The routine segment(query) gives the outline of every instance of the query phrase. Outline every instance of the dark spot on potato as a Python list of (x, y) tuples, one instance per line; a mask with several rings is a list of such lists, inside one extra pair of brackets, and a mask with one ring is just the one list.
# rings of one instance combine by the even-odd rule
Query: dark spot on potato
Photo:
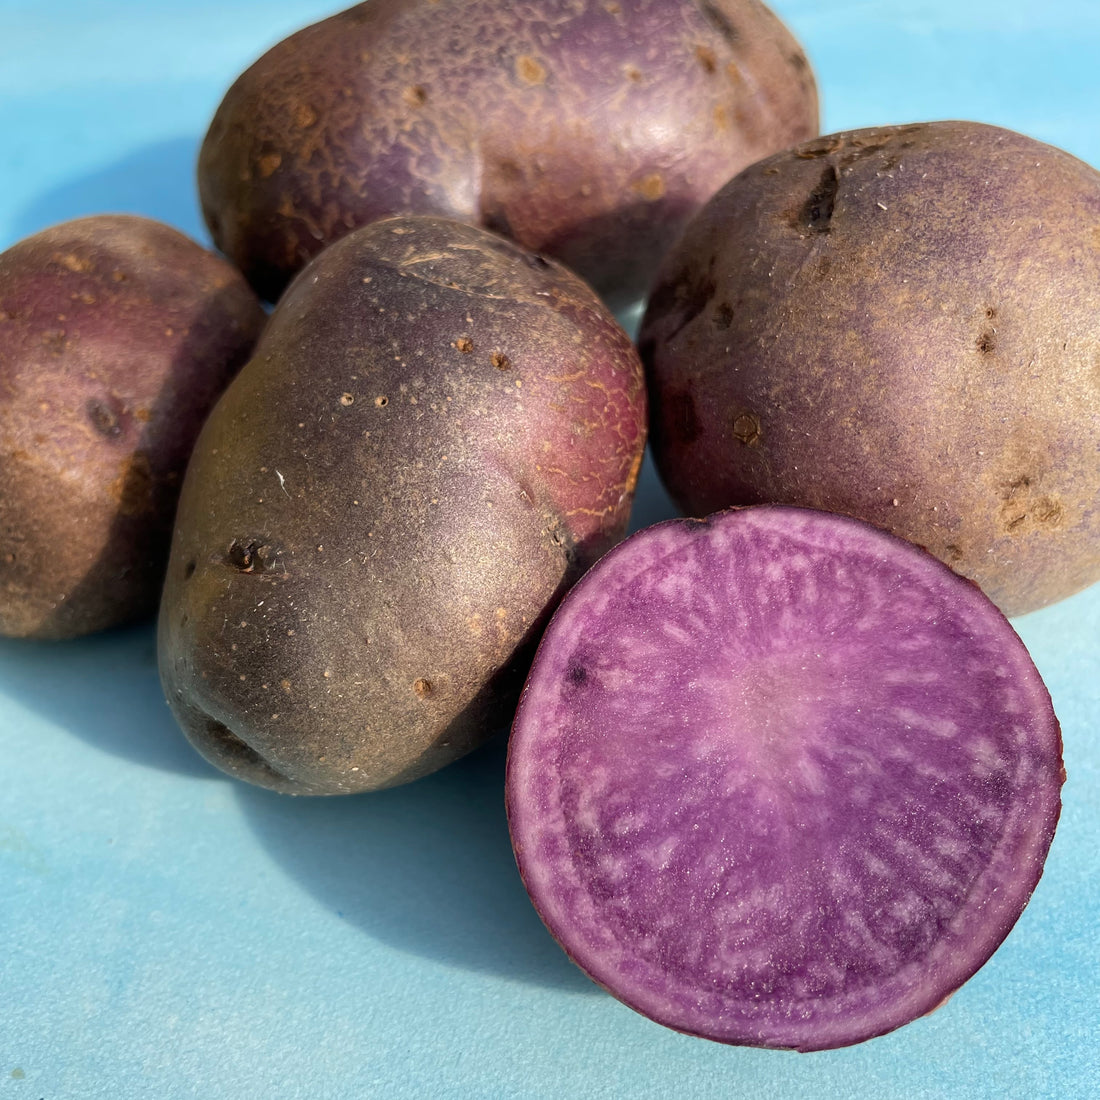
[(509, 159), (501, 159), (497, 164), (497, 169), (501, 177), (506, 180), (512, 182), (519, 182), (523, 177), (523, 172), (519, 165), (513, 160)]
[(243, 540), (239, 538), (231, 543), (226, 554), (226, 563), (239, 572), (253, 574), (260, 574), (268, 571), (275, 562), (276, 554), (273, 548), (260, 539)]
[(651, 318), (678, 315), (672, 328), (664, 338), (669, 341), (702, 313), (714, 296), (716, 289), (713, 279), (709, 277), (699, 281), (693, 280), (693, 273), (685, 271), (670, 281), (658, 287), (651, 298), (648, 311)]
[(809, 69), (809, 64), (805, 55), (800, 51), (795, 51), (788, 55), (788, 61), (797, 71), (805, 71)]
[(184, 579), (187, 580), (191, 579), (195, 573), (197, 568), (197, 562), (194, 560), (190, 560), (186, 565), (184, 569)]
[(992, 306), (987, 306), (984, 311), (987, 319), (992, 320), (996, 318), (997, 314), (996, 309)]
[(453, 346), (460, 352), (464, 354), (469, 354), (473, 352), (474, 348), (474, 342), (468, 336), (461, 336), (453, 342)]
[(976, 342), (977, 350), (983, 355), (991, 355), (995, 351), (996, 345), (996, 338), (994, 330), (986, 330), (980, 334)]
[(348, 407), (354, 404), (354, 395), (348, 392), (344, 392), (339, 399), (340, 404), (345, 407)]
[(720, 303), (716, 308), (714, 316), (714, 321), (715, 327), (721, 330), (725, 330), (730, 328), (732, 324), (734, 316), (734, 312), (732, 306), (727, 303)]
[(384, 407), (388, 405), (389, 401), (388, 397), (384, 395), (380, 395), (375, 398), (375, 405), (380, 408)]
[(695, 55), (701, 66), (707, 74), (715, 74), (717, 67), (716, 58), (713, 50), (703, 46), (698, 46), (695, 51)]
[(735, 438), (744, 445), (754, 445), (761, 439), (761, 426), (758, 417), (750, 412), (742, 412), (733, 420), (733, 433)]
[(713, 4), (703, 0), (699, 7), (706, 18), (731, 47), (741, 39), (740, 33), (730, 20), (727, 15)]
[(583, 685), (588, 680), (588, 673), (585, 667), (578, 664), (574, 664), (569, 669), (567, 673), (567, 677), (570, 683), (576, 685)]
[(416, 694), (421, 697), (426, 697), (432, 693), (433, 687), (431, 681), (425, 678), (419, 678), (414, 681), (413, 688)]
[(634, 66), (629, 65), (624, 68), (624, 74), (630, 83), (639, 83), (642, 79), (642, 74), (640, 70)]
[(524, 252), (521, 257), (528, 266), (536, 270), (544, 270), (550, 267), (549, 261), (542, 255), (538, 253), (530, 253)]
[(698, 439), (702, 432), (692, 395), (688, 392), (675, 392), (669, 394), (663, 401), (664, 423), (665, 431), (670, 438), (684, 444), (689, 444)]
[(415, 85), (406, 88), (403, 93), (403, 100), (410, 106), (414, 108), (422, 107), (427, 102), (427, 94), (422, 85)]
[(959, 544), (948, 544), (945, 548), (945, 553), (949, 563), (955, 563), (961, 560), (965, 556)]
[(116, 439), (121, 435), (122, 431), (118, 414), (108, 403), (92, 398), (86, 404), (86, 412), (90, 421), (97, 432), (107, 438)]
[(500, 351), (494, 351), (491, 356), (491, 362), (494, 367), (499, 370), (508, 370), (511, 366), (511, 361), (507, 355)]
[(815, 233), (828, 233), (834, 212), (840, 177), (837, 167), (831, 164), (824, 169), (816, 186), (796, 216), (792, 224), (796, 229), (808, 229)]
[(272, 785), (272, 779), (278, 784), (285, 783), (285, 778), (265, 761), (263, 757), (222, 723), (207, 715), (201, 722), (201, 732), (209, 742), (220, 767), (253, 782), (263, 782), (262, 777), (268, 781), (262, 785)]
[(503, 236), (512, 236), (512, 229), (510, 221), (503, 207), (497, 206), (482, 211), (482, 218), (484, 227)]

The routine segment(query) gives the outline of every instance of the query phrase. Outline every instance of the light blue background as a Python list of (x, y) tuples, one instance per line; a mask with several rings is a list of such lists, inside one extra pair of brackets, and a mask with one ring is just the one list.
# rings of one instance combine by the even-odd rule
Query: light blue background
[[(1063, 725), (1068, 780), (1061, 826), (1034, 900), (1001, 950), (943, 1009), (892, 1034), (851, 1049), (810, 1055), (725, 1048), (661, 1030), (596, 989), (565, 959), (532, 912), (512, 864), (501, 798), (500, 744), (409, 788), (344, 800), (290, 800), (234, 784), (209, 769), (183, 742), (160, 696), (149, 627), (56, 646), (0, 641), (0, 1100), (476, 1097), (617, 1098), (982, 1098), (1100, 1097), (1100, 731), (1100, 588), (1017, 622), (1050, 688)], [(0, 247), (59, 219), (111, 209), (150, 214), (204, 239), (193, 191), (193, 160), (205, 126), (229, 82), (254, 56), (293, 29), (334, 9), (314, 0), (72, 0), (0, 0)], [(782, 0), (774, 5), (806, 46), (820, 78), (826, 130), (951, 116), (996, 122), (1050, 141), (1100, 166), (1100, 5), (1093, 0), (861, 0)], [(647, 466), (635, 525), (672, 514)]]

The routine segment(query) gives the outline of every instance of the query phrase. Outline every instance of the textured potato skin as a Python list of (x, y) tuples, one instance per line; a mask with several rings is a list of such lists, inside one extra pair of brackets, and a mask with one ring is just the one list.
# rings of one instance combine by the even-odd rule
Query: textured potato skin
[(48, 639), (75, 637), (150, 615), (155, 611), (166, 562), (176, 500), (189, 453), (207, 411), (249, 353), (265, 319), (262, 307), (245, 281), (228, 263), (166, 225), (130, 215), (99, 215), (60, 224), (18, 242), (0, 256), (0, 634)]
[(829, 135), (765, 160), (739, 174), (701, 211), (662, 267), (638, 337), (654, 403), (652, 433), (658, 469), (675, 500), (689, 514), (704, 515), (726, 505), (771, 502), (799, 504), (855, 515), (917, 542), (975, 582), (1010, 616), (1068, 597), (1100, 575), (1100, 174), (1068, 154), (1007, 130), (967, 122), (943, 122)]
[(514, 5), (493, 0), (369, 0), (290, 36), (257, 61), (231, 87), (212, 121), (198, 161), (201, 203), (216, 243), (272, 301), (303, 262), (350, 229), (394, 213), (431, 213), (479, 224), (565, 261), (605, 295), (622, 298), (644, 292), (657, 261), (694, 210), (734, 173), (758, 158), (818, 132), (817, 95), (812, 73), (801, 49), (778, 19), (757, 0), (539, 0)]
[(625, 529), (645, 439), (646, 408), (643, 370), (629, 339), (587, 286), (566, 270), (481, 229), (442, 219), (410, 217), (377, 222), (336, 243), (298, 276), (277, 307), (252, 360), (229, 388), (204, 427), (185, 480), (160, 616), (160, 666), (165, 693), (189, 739), (217, 766), (254, 783), (293, 793), (341, 793), (395, 785), (436, 770), (507, 725), (538, 631), (561, 594)]

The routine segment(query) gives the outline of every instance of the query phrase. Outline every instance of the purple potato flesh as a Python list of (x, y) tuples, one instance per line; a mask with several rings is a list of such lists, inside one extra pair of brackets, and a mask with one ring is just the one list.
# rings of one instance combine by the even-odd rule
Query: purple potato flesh
[(1007, 620), (980, 591), (925, 552), (859, 521), (791, 506), (763, 506), (648, 527), (607, 554), (568, 595), (545, 633), (520, 703), (509, 752), (506, 801), (516, 858), (528, 892), (550, 931), (580, 968), (629, 1006), (670, 1028), (731, 1044), (811, 1050), (846, 1046), (885, 1033), (935, 1008), (985, 963), (1016, 922), (1038, 881), (1058, 818), (1063, 773), (1059, 727), (1040, 676)]

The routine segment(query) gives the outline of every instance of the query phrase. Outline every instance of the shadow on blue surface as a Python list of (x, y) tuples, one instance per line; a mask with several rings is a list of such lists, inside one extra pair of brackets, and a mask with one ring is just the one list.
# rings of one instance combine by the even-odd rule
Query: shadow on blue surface
[(515, 866), (507, 830), (503, 792), (505, 745), (503, 736), (485, 748), (435, 774), (402, 787), (358, 796), (330, 798), (291, 798), (240, 785), (235, 790), (249, 824), (278, 863), (327, 908), (391, 947), (449, 965), (579, 994), (598, 990), (568, 959), (543, 926), (526, 895)]
[(209, 246), (199, 207), (195, 174), (200, 136), (187, 136), (154, 143), (137, 149), (105, 168), (40, 194), (34, 201), (15, 215), (13, 222), (16, 234), (20, 238), (62, 221), (97, 213), (133, 213), (163, 221)]
[(145, 766), (181, 774), (208, 778), (216, 774), (189, 745), (173, 719), (161, 689), (156, 666), (155, 631), (151, 623), (69, 641), (45, 642), (0, 638), (0, 692), (95, 747)]

